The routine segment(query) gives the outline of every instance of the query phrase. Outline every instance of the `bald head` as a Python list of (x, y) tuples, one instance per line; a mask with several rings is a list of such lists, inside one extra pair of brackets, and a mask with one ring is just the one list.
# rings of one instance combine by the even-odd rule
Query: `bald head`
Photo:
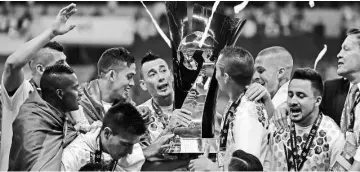
[(291, 55), (285, 48), (278, 46), (273, 46), (275, 47), (270, 47), (263, 50), (259, 53), (255, 60), (255, 73), (253, 77), (253, 81), (261, 84), (266, 87), (272, 96), (274, 96), (279, 88), (285, 83), (290, 80), (292, 70), (293, 66), (293, 59)]
[(264, 63), (268, 63), (269, 65), (274, 66), (278, 68), (285, 68), (286, 70), (286, 77), (288, 81), (290, 79), (293, 66), (293, 59), (291, 55), (285, 48), (278, 46), (274, 46), (265, 49), (260, 52), (256, 58), (255, 62), (256, 64), (256, 61)]

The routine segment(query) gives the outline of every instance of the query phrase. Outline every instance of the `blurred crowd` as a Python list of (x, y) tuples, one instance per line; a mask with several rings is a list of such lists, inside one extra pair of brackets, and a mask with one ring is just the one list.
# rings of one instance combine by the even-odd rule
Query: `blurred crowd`
[[(326, 28), (324, 24), (324, 20), (333, 20), (330, 18), (322, 18), (316, 21), (309, 21), (306, 17), (306, 12), (321, 9), (331, 9), (335, 10), (340, 9), (341, 13), (341, 24), (339, 28), (343, 34), (349, 27), (356, 27), (360, 25), (359, 12), (359, 4), (355, 2), (351, 3), (343, 3), (338, 7), (324, 6), (320, 2), (313, 8), (307, 7), (299, 7), (298, 2), (276, 2), (272, 1), (260, 6), (249, 3), (247, 7), (238, 14), (234, 14), (233, 5), (228, 2), (224, 2), (224, 5), (218, 10), (223, 11), (226, 15), (244, 18), (248, 20), (242, 35), (245, 37), (252, 37), (258, 35), (269, 37), (287, 36), (298, 35), (315, 32), (319, 35), (324, 35)], [(15, 3), (8, 1), (0, 4), (0, 33), (7, 33), (13, 37), (28, 37), (31, 31), (31, 25), (38, 16), (51, 15), (56, 15), (58, 7), (62, 4), (42, 3), (31, 1), (24, 3)], [(126, 4), (114, 1), (110, 1), (97, 4), (87, 4), (79, 6), (78, 16), (112, 16), (116, 15), (125, 16), (134, 16), (136, 20), (137, 32), (145, 41), (149, 36), (154, 36), (158, 34), (150, 18), (139, 2), (135, 2)], [(165, 14), (165, 7), (162, 2), (150, 3), (148, 7), (152, 14), (166, 34), (168, 29)], [(211, 3), (207, 5), (211, 7)]]

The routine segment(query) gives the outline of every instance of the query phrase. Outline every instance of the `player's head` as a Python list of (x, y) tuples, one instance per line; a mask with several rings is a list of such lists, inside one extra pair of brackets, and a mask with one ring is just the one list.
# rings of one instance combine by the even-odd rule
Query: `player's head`
[(216, 78), (219, 84), (219, 88), (224, 91), (229, 90), (229, 87), (234, 84), (244, 87), (250, 84), (254, 71), (254, 61), (252, 55), (246, 50), (240, 47), (225, 47), (220, 53), (219, 57), (216, 63)]
[(101, 56), (97, 64), (99, 80), (104, 81), (106, 84), (107, 91), (109, 91), (111, 96), (110, 99), (114, 102), (118, 100), (128, 99), (130, 96), (130, 90), (134, 85), (134, 80), (133, 78), (136, 72), (135, 58), (125, 48), (119, 47), (117, 48), (111, 48), (105, 51)]
[(102, 145), (107, 152), (114, 159), (119, 159), (127, 155), (132, 153), (133, 148), (134, 144), (139, 143), (140, 137), (144, 134), (146, 130), (145, 123), (139, 111), (132, 105), (129, 103), (124, 102), (116, 104), (107, 111), (104, 118), (102, 127), (101, 132)]
[(60, 64), (55, 64), (55, 65), (47, 67), (44, 72), (41, 78), (40, 85), (42, 96), (43, 99), (54, 106), (65, 112), (73, 111), (78, 109), (78, 101), (81, 96), (79, 90), (78, 92), (79, 85), (77, 77), (72, 69), (68, 65)]
[(288, 92), (288, 97), (287, 102), (290, 109), (290, 119), (296, 122), (304, 122), (309, 119), (310, 119), (312, 114), (318, 109), (322, 100), (323, 84), (321, 75), (316, 71), (312, 69), (308, 68), (300, 68), (296, 69), (290, 81)]
[(293, 60), (291, 55), (285, 48), (277, 46), (273, 46), (275, 47), (270, 47), (263, 50), (258, 54), (255, 60), (255, 72), (253, 76), (253, 82), (256, 82), (266, 87), (270, 94), (274, 96), (280, 87), (285, 83), (290, 80), (292, 70), (293, 66)]
[(68, 65), (66, 61), (66, 56), (64, 53), (64, 49), (61, 44), (58, 43), (54, 41), (52, 41), (43, 46), (39, 51), (31, 55), (35, 57), (29, 62), (29, 67), (32, 73), (33, 78), (37, 85), (41, 84), (40, 83), (40, 79), (46, 68), (55, 64), (63, 64)]
[(170, 69), (167, 63), (163, 59), (156, 55), (152, 53), (147, 53), (143, 58), (141, 61), (141, 71), (140, 75), (141, 75), (140, 85), (143, 90), (148, 91), (151, 96), (154, 97), (163, 97), (172, 96), (173, 92), (173, 77)]
[(232, 155), (228, 168), (228, 171), (263, 171), (263, 167), (260, 161), (257, 157), (242, 150), (236, 150)]

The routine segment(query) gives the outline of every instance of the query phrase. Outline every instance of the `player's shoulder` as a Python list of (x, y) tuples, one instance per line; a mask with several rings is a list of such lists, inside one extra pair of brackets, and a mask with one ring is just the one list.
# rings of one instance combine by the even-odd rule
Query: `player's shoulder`
[(338, 135), (342, 133), (340, 128), (337, 124), (332, 118), (328, 116), (323, 114), (322, 120), (320, 126), (320, 130), (324, 130), (322, 131), (329, 133), (331, 135)]
[(268, 128), (269, 123), (267, 113), (264, 104), (261, 102), (250, 101), (246, 96), (244, 96), (241, 101), (240, 106), (236, 111), (237, 113), (238, 114), (242, 116), (246, 116), (257, 119), (264, 127)]
[(101, 128), (97, 128), (94, 132), (88, 132), (83, 134), (83, 133), (81, 134), (72, 141), (65, 149), (66, 150), (72, 152), (70, 151), (77, 150), (83, 152), (95, 152), (99, 147), (97, 138), (101, 131)]
[(241, 100), (239, 107), (240, 109), (244, 109), (252, 111), (260, 110), (258, 109), (264, 106), (263, 103), (260, 102), (250, 101), (246, 95), (245, 94)]

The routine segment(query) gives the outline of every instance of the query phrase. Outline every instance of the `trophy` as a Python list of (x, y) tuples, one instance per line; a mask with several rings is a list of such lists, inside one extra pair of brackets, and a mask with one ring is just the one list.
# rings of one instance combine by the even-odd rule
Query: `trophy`
[(245, 19), (233, 18), (219, 14), (215, 12), (208, 32), (204, 42), (199, 43), (203, 36), (205, 28), (209, 20), (212, 10), (195, 4), (193, 8), (192, 13), (188, 13), (186, 2), (180, 2), (173, 1), (169, 2), (165, 2), (168, 21), (169, 22), (173, 59), (175, 100), (174, 105), (176, 109), (182, 108), (189, 110), (192, 114), (192, 123), (188, 126), (179, 126), (175, 128), (174, 132), (177, 136), (170, 141), (172, 146), (167, 153), (203, 153), (203, 142), (210, 146), (210, 153), (216, 153), (218, 150), (218, 140), (214, 138), (215, 126), (216, 101), (217, 97), (218, 87), (215, 77), (215, 66), (216, 60), (221, 50), (226, 46), (234, 46), (246, 21)]

